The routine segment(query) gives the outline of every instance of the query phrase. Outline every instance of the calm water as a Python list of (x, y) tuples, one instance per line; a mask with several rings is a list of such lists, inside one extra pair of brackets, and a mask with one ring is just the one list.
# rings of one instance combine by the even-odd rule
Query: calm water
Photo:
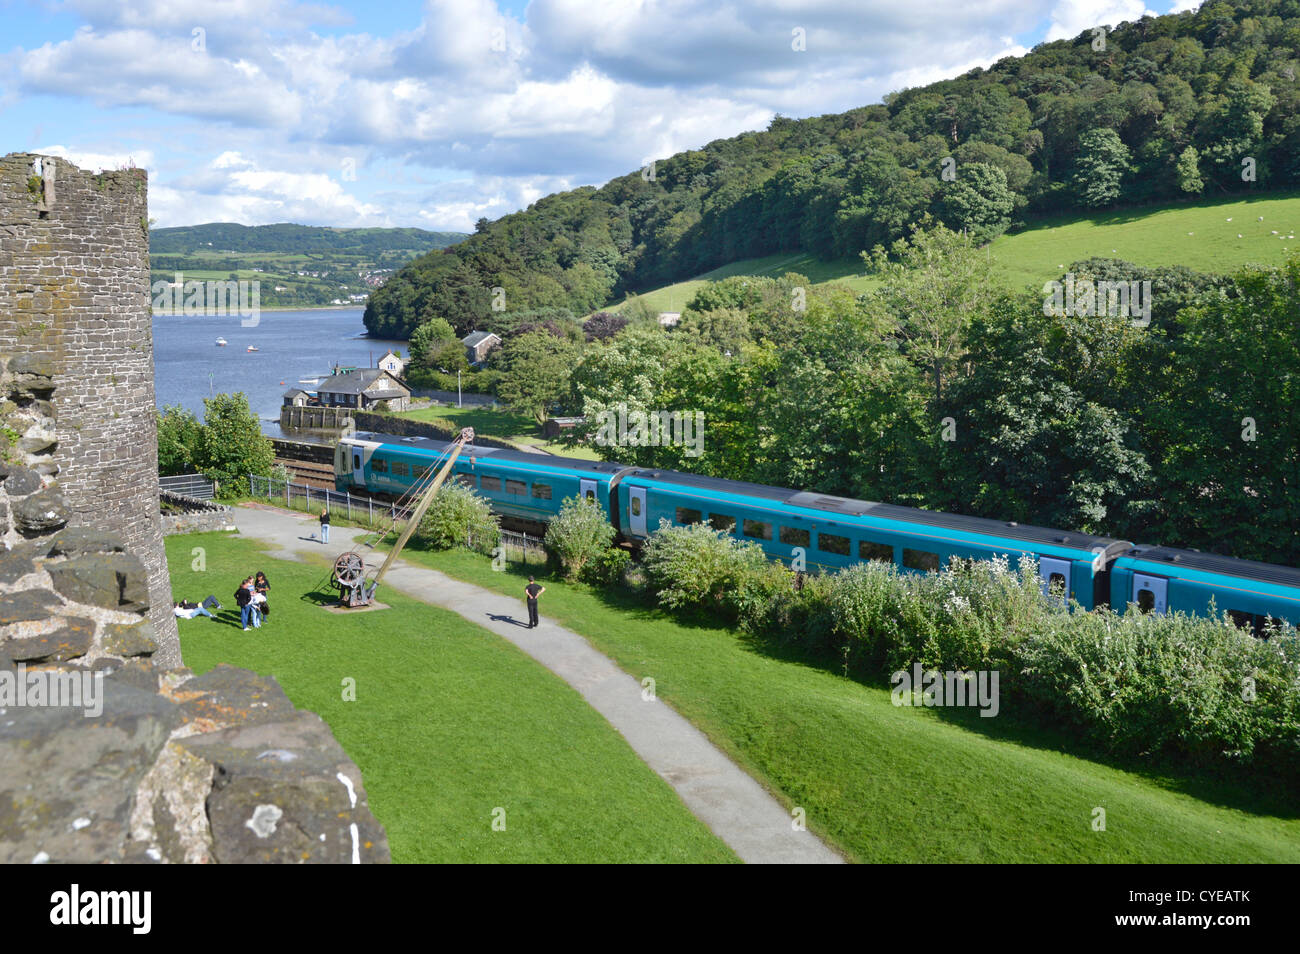
[[(326, 375), (334, 364), (368, 367), (390, 348), (404, 349), (407, 343), (363, 338), (362, 308), (351, 309), (262, 312), (257, 326), (244, 328), (239, 317), (156, 315), (153, 320), (156, 400), (159, 408), (176, 403), (203, 417), (203, 399), (214, 393), (244, 391), (266, 434), (279, 437), (278, 417), (284, 391), (293, 386), (314, 390), (299, 380)], [(228, 341), (226, 348), (214, 345), (219, 336)], [(259, 349), (255, 354), (245, 351), (250, 344)]]

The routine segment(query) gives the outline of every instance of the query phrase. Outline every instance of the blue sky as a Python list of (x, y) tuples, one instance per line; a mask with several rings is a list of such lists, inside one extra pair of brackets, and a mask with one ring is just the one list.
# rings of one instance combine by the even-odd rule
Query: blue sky
[(86, 167), (115, 168), (131, 163), (149, 169), (151, 214), (160, 227), (222, 221), (469, 230), (477, 218), (505, 215), (555, 191), (606, 181), (660, 157), (767, 124), (773, 115), (810, 116), (877, 102), (890, 91), (925, 83), (1023, 52), (1037, 43), (1151, 13), (1195, 8), (1193, 0), (849, 0), (430, 0), (423, 2), (294, 3), (283, 0), (0, 0), (0, 150), (57, 154)]

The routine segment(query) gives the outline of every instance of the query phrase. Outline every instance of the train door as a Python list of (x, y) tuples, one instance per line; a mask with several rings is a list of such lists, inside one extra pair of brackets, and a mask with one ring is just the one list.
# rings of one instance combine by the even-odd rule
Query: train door
[(591, 479), (580, 479), (580, 497), (585, 501), (590, 501), (591, 503), (598, 504), (598, 499), (596, 487), (596, 481)]
[(1069, 596), (1070, 561), (1051, 558), (1041, 558), (1039, 562), (1039, 572), (1042, 593), (1046, 596), (1060, 594), (1058, 598), (1065, 601)]
[(642, 537), (648, 536), (647, 531), (646, 497), (646, 489), (638, 487), (629, 487), (629, 512), (631, 532), (635, 535)]
[(1133, 579), (1132, 602), (1137, 604), (1141, 612), (1162, 615), (1167, 612), (1167, 592), (1168, 580), (1164, 578), (1135, 573)]

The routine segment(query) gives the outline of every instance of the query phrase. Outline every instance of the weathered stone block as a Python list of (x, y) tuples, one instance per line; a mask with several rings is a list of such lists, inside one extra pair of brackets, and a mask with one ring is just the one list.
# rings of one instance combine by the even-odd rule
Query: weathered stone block
[(0, 863), (29, 863), (42, 852), (51, 862), (94, 863), (125, 860), (128, 844), (129, 816), (137, 786), (151, 768), (177, 721), (176, 706), (163, 698), (107, 679), (99, 683), (102, 712), (97, 718), (86, 718), (86, 709), (71, 706), (9, 707), (0, 729)]
[(46, 488), (12, 504), (14, 524), (19, 531), (27, 535), (37, 535), (51, 532), (64, 526), (67, 522), (68, 516), (65, 502), (60, 492), (55, 488)]
[(33, 493), (41, 488), (42, 484), (40, 475), (31, 469), (21, 466), (0, 463), (0, 484), (11, 497), (20, 497)]
[(35, 571), (35, 563), (30, 557), (23, 553), (15, 551), (2, 551), (0, 555), (0, 584), (6, 584), (11, 585), (27, 574)]
[(85, 655), (91, 647), (95, 631), (95, 621), (71, 617), (66, 619), (65, 624), (53, 632), (45, 635), (8, 640), (4, 645), (7, 653), (16, 662), (61, 662)]
[(291, 721), (242, 726), (178, 741), (186, 750), (212, 763), (216, 769), (212, 794), (206, 800), (215, 860), (224, 863), (380, 863), (391, 860), (385, 833), (370, 811), (359, 772), (317, 715), (299, 711)]
[(133, 625), (117, 624), (107, 625), (101, 638), (101, 646), (106, 653), (125, 657), (144, 656), (151, 655), (158, 650), (153, 623), (146, 620)]
[(53, 608), (61, 605), (56, 595), (48, 591), (32, 589), (9, 594), (0, 594), (0, 627), (20, 622), (46, 619), (53, 614)]
[(128, 611), (141, 611), (148, 608), (147, 578), (143, 564), (134, 555), (125, 553), (82, 555), (61, 563), (47, 565), (45, 569), (49, 573), (55, 589), (67, 599), (107, 608)]
[(52, 556), (64, 555), (72, 557), (88, 554), (122, 552), (127, 548), (117, 534), (89, 527), (70, 527), (61, 531), (50, 540), (47, 555)]

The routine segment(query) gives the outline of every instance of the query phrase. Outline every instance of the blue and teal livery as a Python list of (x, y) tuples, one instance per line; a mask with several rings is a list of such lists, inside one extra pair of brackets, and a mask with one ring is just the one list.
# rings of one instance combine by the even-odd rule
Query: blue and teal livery
[[(501, 514), (539, 524), (547, 523), (567, 497), (580, 496), (596, 501), (626, 542), (645, 540), (664, 521), (674, 525), (705, 523), (760, 546), (771, 558), (790, 563), (799, 561), (811, 571), (838, 569), (871, 559), (889, 562), (906, 572), (934, 572), (954, 557), (985, 559), (1005, 555), (1013, 566), (1025, 555), (1036, 559), (1045, 591), (1057, 587), (1088, 610), (1107, 604), (1119, 612), (1134, 604), (1144, 611), (1208, 615), (1210, 606), (1259, 633), (1268, 617), (1300, 625), (1300, 570), (1182, 550), (1143, 546), (1112, 538), (680, 473), (469, 445), (455, 463), (455, 478), (475, 488)], [(368, 433), (343, 439), (336, 450), (335, 469), (338, 490), (362, 489), (394, 496), (405, 494), (427, 469), (436, 470), (446, 458), (448, 442)]]

